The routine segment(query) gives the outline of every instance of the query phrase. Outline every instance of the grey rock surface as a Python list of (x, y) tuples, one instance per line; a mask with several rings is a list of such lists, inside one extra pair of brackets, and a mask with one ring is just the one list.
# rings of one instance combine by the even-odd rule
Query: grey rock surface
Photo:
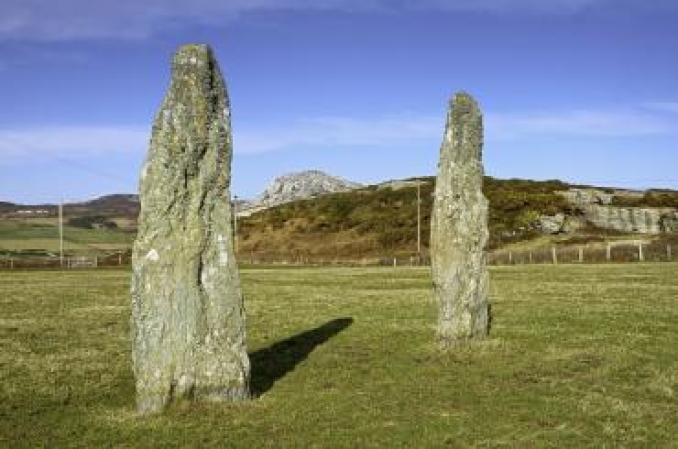
[(150, 146), (140, 181), (141, 206), (138, 235), (133, 247), (132, 310), (133, 366), (136, 382), (138, 411), (145, 414), (159, 412), (172, 402), (182, 400), (224, 401), (246, 399), (249, 395), (249, 361), (246, 349), (244, 312), (238, 271), (233, 249), (232, 212), (230, 202), (230, 171), (232, 145), (229, 104), (223, 79), (211, 49), (205, 45), (186, 45), (179, 49), (173, 59), (171, 84), (154, 122)]
[(632, 191), (618, 190), (613, 193), (609, 193), (596, 189), (572, 189), (559, 193), (580, 211), (584, 220), (599, 228), (612, 230), (627, 233), (650, 234), (648, 235), (676, 232), (676, 222), (678, 215), (678, 211), (672, 208), (636, 207), (623, 207), (610, 205), (616, 196), (631, 198), (643, 198), (644, 192), (640, 191)]
[(473, 98), (464, 93), (457, 93), (451, 101), (437, 174), (431, 223), (431, 266), (435, 292), (439, 307), (438, 340), (442, 347), (454, 346), (471, 340), (484, 339), (489, 331), (489, 276), (486, 264), (486, 246), (488, 239), (488, 202), (482, 193), (483, 177), (482, 152), (483, 140), (482, 114)]
[(278, 177), (269, 185), (255, 203), (254, 207), (269, 207), (286, 203), (310, 198), (326, 194), (341, 192), (350, 190), (362, 187), (362, 185), (334, 176), (329, 175), (319, 170), (308, 170), (299, 172), (292, 173)]
[(539, 217), (539, 227), (544, 234), (558, 234), (563, 233), (565, 228), (566, 218), (565, 214), (561, 213), (558, 213), (554, 215), (544, 215)]
[(660, 228), (663, 233), (678, 233), (678, 211), (673, 210), (663, 213), (660, 219)]
[(595, 204), (602, 205), (609, 205), (612, 201), (615, 195), (598, 189), (582, 189), (574, 188), (559, 193), (567, 199), (572, 204), (576, 206)]
[(678, 215), (674, 209), (630, 207), (602, 206), (591, 204), (582, 207), (585, 219), (599, 228), (610, 229), (627, 233), (652, 234), (658, 234), (674, 232), (676, 220)]
[(554, 215), (543, 215), (538, 218), (537, 226), (543, 234), (551, 235), (562, 234), (570, 234), (575, 232), (586, 224), (580, 217), (572, 216), (562, 213), (558, 213)]

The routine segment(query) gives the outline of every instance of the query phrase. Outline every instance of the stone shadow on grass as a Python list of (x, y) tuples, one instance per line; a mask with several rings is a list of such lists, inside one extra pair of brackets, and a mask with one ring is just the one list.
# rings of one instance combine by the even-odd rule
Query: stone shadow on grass
[(351, 317), (332, 320), (316, 328), (300, 333), (267, 347), (249, 354), (251, 366), (251, 391), (253, 396), (257, 397), (271, 389), (274, 384), (295, 368), (297, 364), (305, 360), (314, 349), (351, 325), (355, 321)]

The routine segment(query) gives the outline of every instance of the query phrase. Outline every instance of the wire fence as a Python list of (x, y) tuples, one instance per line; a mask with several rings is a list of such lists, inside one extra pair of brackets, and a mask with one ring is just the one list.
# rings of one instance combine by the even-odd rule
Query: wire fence
[(678, 260), (675, 253), (675, 249), (669, 244), (640, 242), (618, 242), (592, 246), (585, 245), (561, 247), (555, 246), (521, 250), (514, 250), (504, 249), (495, 251), (489, 254), (488, 261), (491, 265), (534, 264), (607, 263), (650, 262), (666, 262)]
[[(488, 265), (540, 264), (607, 263), (655, 262), (678, 261), (678, 249), (661, 242), (625, 241), (590, 245), (546, 246), (519, 250), (501, 249), (488, 252)], [(356, 258), (309, 256), (262, 253), (239, 254), (239, 262), (249, 265), (338, 265), (361, 266), (407, 266), (430, 265), (430, 258), (429, 254), (417, 255), (391, 255), (379, 257), (362, 257)]]
[(87, 269), (108, 267), (125, 266), (130, 265), (131, 261), (129, 254), (116, 254), (105, 256), (71, 256), (62, 258), (58, 257), (35, 256), (23, 257), (7, 257), (0, 259), (0, 269), (10, 270), (19, 269)]
[[(582, 264), (652, 262), (663, 262), (678, 261), (678, 247), (662, 243), (634, 242), (611, 242), (606, 244), (574, 246), (552, 246), (518, 250), (502, 249), (489, 252), (487, 260), (490, 265), (559, 264)], [(238, 262), (244, 265), (335, 266), (421, 266), (430, 265), (429, 255), (396, 255), (361, 257), (331, 257), (260, 253), (238, 254)], [(16, 257), (10, 256), (0, 259), (0, 270), (27, 269), (92, 269), (106, 267), (119, 267), (131, 265), (131, 257), (129, 253), (104, 256), (76, 256), (60, 258), (56, 257)]]

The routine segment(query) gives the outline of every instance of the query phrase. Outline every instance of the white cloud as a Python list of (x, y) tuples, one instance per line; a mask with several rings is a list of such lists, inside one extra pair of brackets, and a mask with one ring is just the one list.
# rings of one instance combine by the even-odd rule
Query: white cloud
[(106, 1), (74, 0), (46, 1), (42, 0), (3, 0), (0, 6), (0, 40), (56, 41), (95, 38), (144, 38), (177, 25), (219, 24), (248, 12), (264, 10), (350, 10), (371, 8), (372, 1), (340, 0), (315, 1), (311, 0), (127, 0)]
[[(439, 145), (444, 133), (445, 116), (401, 114), (389, 116), (362, 118), (330, 116), (295, 120), (274, 124), (234, 123), (234, 150), (236, 154), (252, 154), (300, 149), (341, 149), (391, 147), (407, 145), (413, 148)], [(514, 112), (504, 113), (490, 112), (485, 115), (485, 133), (487, 141), (525, 141), (546, 137), (565, 137), (602, 138), (676, 135), (678, 128), (678, 118), (631, 108), (626, 110), (583, 110), (547, 112)], [(50, 126), (5, 130), (0, 129), (0, 164), (11, 164), (33, 158), (64, 158), (75, 159), (127, 153), (143, 157), (147, 150), (150, 133), (150, 126), (73, 126), (67, 127)]]
[(676, 124), (656, 115), (634, 110), (576, 110), (570, 111), (519, 113), (491, 113), (486, 116), (485, 128), (489, 140), (511, 140), (552, 135), (557, 136), (610, 137), (627, 137), (666, 134), (676, 130)]
[(299, 148), (334, 147), (352, 147), (387, 146), (424, 141), (441, 135), (445, 117), (420, 117), (403, 115), (403, 116), (380, 117), (367, 119), (361, 119), (346, 117), (326, 117), (302, 120), (258, 130), (246, 129), (240, 132), (237, 128), (234, 133), (234, 145), (236, 153), (257, 153)]
[[(276, 125), (252, 126), (234, 130), (234, 152), (242, 154), (248, 154), (304, 148), (378, 146), (386, 146), (406, 142), (417, 142), (442, 133), (443, 118), (400, 116), (394, 117), (363, 119), (344, 117), (328, 117), (298, 120)], [(16, 129), (0, 129), (0, 164), (22, 163), (29, 159), (48, 158), (64, 158), (73, 159), (105, 156), (109, 154), (132, 153), (145, 156), (150, 136), (150, 126), (47, 126)]]
[(644, 105), (646, 109), (662, 112), (670, 113), (674, 114), (678, 114), (678, 101), (670, 102), (672, 101), (665, 101), (663, 102), (649, 102)]
[(522, 12), (529, 11), (539, 13), (571, 13), (582, 9), (592, 5), (606, 3), (606, 0), (426, 0), (418, 4), (419, 8), (426, 9), (457, 11), (473, 11), (503, 13), (508, 11), (513, 12), (519, 11)]
[[(408, 144), (414, 147), (424, 145), (438, 145), (443, 136), (445, 116), (422, 116), (402, 115), (364, 119), (342, 117), (329, 117), (297, 121), (272, 127), (236, 131), (234, 135), (235, 153), (256, 153), (303, 148), (319, 148), (384, 147)], [(486, 113), (484, 122), (486, 141), (527, 140), (551, 136), (559, 137), (609, 138), (620, 137), (639, 137), (675, 133), (678, 128), (678, 123), (655, 115), (636, 111), (576, 110), (575, 111)]]
[(37, 160), (41, 158), (65, 157), (72, 158), (99, 156), (114, 153), (145, 153), (149, 137), (149, 130), (136, 127), (106, 126), (49, 126), (28, 128), (0, 130), (0, 163), (8, 164), (29, 159)]
[(654, 0), (651, 7), (641, 0), (422, 0), (418, 1), (404, 0), (143, 0), (117, 0), (113, 1), (67, 0), (50, 1), (42, 0), (3, 0), (0, 4), (0, 40), (54, 41), (96, 38), (145, 38), (172, 27), (211, 24), (222, 24), (243, 14), (257, 11), (294, 10), (364, 11), (405, 12), (416, 10), (455, 11), (475, 11), (489, 13), (514, 13), (531, 12), (545, 14), (571, 13), (593, 6), (609, 5), (618, 8), (628, 5), (649, 8), (676, 7), (675, 3), (670, 0)]

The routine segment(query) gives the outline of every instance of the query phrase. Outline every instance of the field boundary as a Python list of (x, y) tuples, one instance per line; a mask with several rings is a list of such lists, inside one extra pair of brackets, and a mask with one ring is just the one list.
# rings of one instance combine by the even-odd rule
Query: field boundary
[[(529, 249), (515, 249), (505, 248), (488, 252), (488, 265), (567, 264), (592, 264), (654, 262), (669, 262), (678, 261), (676, 254), (678, 250), (671, 245), (658, 243), (638, 241), (632, 242), (610, 242), (592, 245), (542, 246)], [(430, 255), (391, 255), (349, 258), (343, 257), (326, 257), (261, 253), (238, 254), (239, 263), (246, 265), (330, 266), (430, 266)], [(105, 256), (68, 256), (62, 260), (58, 257), (40, 256), (20, 257), (6, 256), (0, 260), (0, 270), (29, 269), (74, 269), (125, 266), (131, 265), (131, 253), (121, 253)]]

